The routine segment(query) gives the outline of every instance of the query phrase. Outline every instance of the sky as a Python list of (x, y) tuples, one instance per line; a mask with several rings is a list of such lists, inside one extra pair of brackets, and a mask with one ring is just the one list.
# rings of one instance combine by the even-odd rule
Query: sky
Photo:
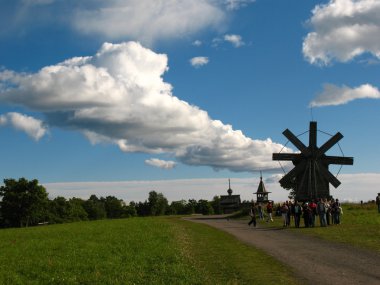
[(330, 186), (333, 195), (343, 200), (357, 201), (373, 199), (380, 190), (380, 155), (377, 148), (380, 137), (378, 130), (380, 100), (380, 0), (333, 0), (329, 1), (263, 0), (82, 0), (3, 0), (0, 4), (0, 136), (1, 178), (20, 178), (37, 179), (45, 186), (51, 197), (59, 196), (88, 198), (91, 193), (100, 196), (114, 195), (127, 201), (144, 201), (151, 190), (162, 192), (170, 201), (182, 199), (210, 199), (214, 196), (226, 194), (229, 177), (234, 194), (241, 194), (242, 199), (251, 200), (260, 180), (260, 170), (268, 190), (274, 199), (285, 200), (288, 194), (277, 182), (292, 166), (272, 160), (272, 153), (298, 151), (281, 133), (288, 128), (307, 145), (309, 121), (318, 121), (318, 146), (340, 131), (345, 137), (326, 154), (354, 157), (354, 165), (329, 168), (343, 184), (336, 189)]

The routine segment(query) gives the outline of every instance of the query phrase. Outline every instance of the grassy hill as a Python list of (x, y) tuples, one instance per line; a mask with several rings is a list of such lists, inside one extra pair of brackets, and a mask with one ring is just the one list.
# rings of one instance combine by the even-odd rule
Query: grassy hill
[(17, 229), (0, 229), (0, 284), (297, 284), (289, 269), (260, 251), (242, 244), (231, 236), (204, 225), (193, 223), (170, 217), (160, 217), (156, 218), (136, 218), (117, 220), (105, 220), (90, 222), (84, 222)]

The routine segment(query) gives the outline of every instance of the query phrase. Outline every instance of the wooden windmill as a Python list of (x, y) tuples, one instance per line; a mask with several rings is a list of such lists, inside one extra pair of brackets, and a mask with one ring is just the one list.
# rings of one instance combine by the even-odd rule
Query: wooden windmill
[(280, 184), (284, 187), (284, 185), (293, 185), (296, 195), (296, 200), (309, 200), (319, 198), (326, 198), (330, 197), (329, 186), (330, 182), (336, 189), (341, 183), (329, 170), (329, 164), (342, 165), (353, 165), (353, 158), (341, 156), (329, 156), (325, 153), (343, 138), (342, 134), (338, 132), (320, 147), (317, 146), (317, 122), (310, 122), (309, 137), (309, 146), (305, 146), (288, 128), (282, 133), (301, 153), (273, 153), (273, 160), (280, 161), (292, 161), (295, 167), (290, 171), (280, 180)]

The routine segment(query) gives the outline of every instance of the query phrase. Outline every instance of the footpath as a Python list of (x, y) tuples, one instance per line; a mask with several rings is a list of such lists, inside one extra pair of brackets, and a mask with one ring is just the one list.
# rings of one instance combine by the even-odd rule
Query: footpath
[(380, 253), (358, 248), (344, 244), (327, 241), (293, 232), (282, 228), (271, 228), (259, 225), (255, 228), (247, 226), (247, 221), (237, 220), (229, 220), (221, 217), (215, 218), (195, 217), (186, 219), (191, 221), (205, 224), (229, 233), (245, 243), (251, 245), (264, 251), (275, 258), (291, 267), (293, 271), (303, 284), (331, 284), (358, 285), (356, 284), (376, 285), (380, 285)]

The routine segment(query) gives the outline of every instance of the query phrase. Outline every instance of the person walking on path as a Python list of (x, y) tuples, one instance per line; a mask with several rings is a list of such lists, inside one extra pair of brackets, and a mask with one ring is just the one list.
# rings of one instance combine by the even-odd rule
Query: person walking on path
[(380, 194), (379, 192), (376, 198), (376, 203), (378, 208), (378, 212), (380, 215)]
[(249, 213), (249, 214), (251, 218), (250, 222), (248, 223), (249, 227), (252, 223), (255, 228), (256, 226), (256, 208), (254, 203), (253, 202)]

